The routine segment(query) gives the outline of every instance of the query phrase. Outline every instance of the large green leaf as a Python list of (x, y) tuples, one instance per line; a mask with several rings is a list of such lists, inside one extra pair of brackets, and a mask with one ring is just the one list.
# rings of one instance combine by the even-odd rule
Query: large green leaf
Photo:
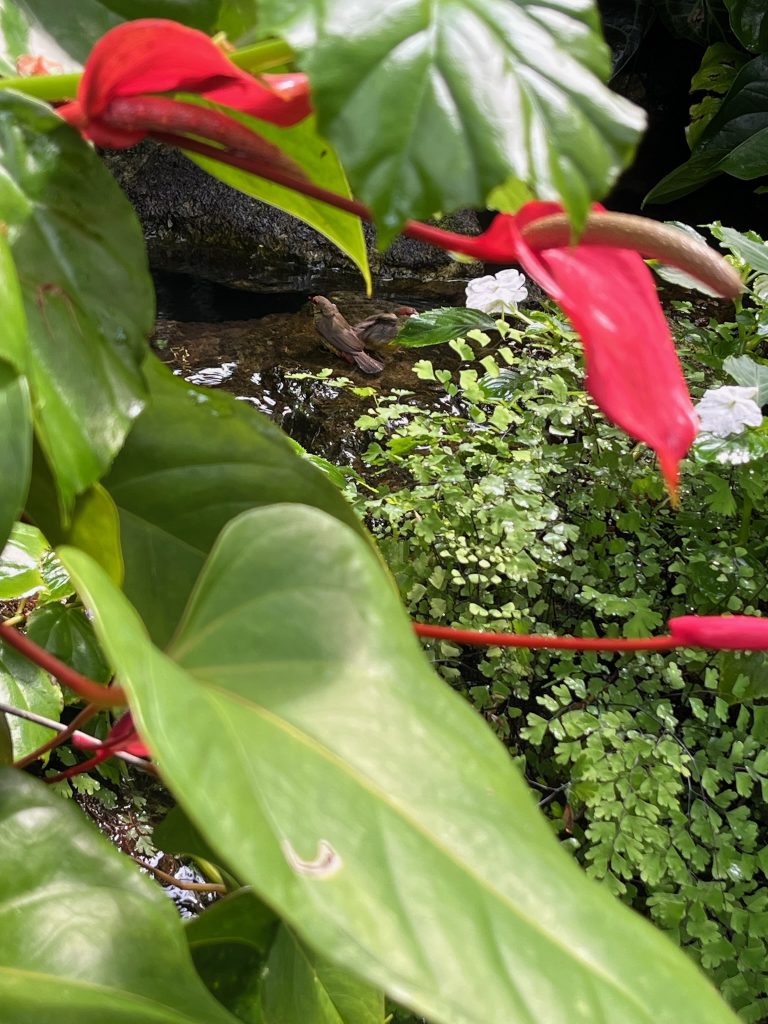
[[(186, 935), (197, 971), (222, 1004), (240, 1019), (250, 1024), (262, 1024), (260, 991), (266, 958), (279, 924), (279, 918), (248, 890), (240, 890), (214, 904), (186, 925)], [(294, 1018), (286, 1018), (279, 1024), (294, 1024)], [(309, 1020), (298, 1018), (295, 1024), (311, 1024)]]
[(136, 723), (179, 801), (227, 863), (315, 949), (439, 1023), (582, 1024), (613, 1020), (628, 1024), (735, 1024), (736, 1019), (682, 951), (587, 878), (557, 843), (502, 745), (461, 698), (434, 675), (375, 554), (360, 536), (336, 520), (312, 508), (280, 506), (246, 512), (224, 529), (199, 579), (168, 657), (151, 645), (140, 618), (95, 562), (73, 548), (61, 554), (92, 612), (99, 637), (129, 693)]
[(384, 1024), (384, 1000), (382, 994), (362, 983), (343, 969), (329, 963), (306, 947), (289, 927), (281, 925), (269, 954), (260, 995), (264, 1024), (370, 1024)]
[(13, 524), (20, 515), (27, 493), (30, 478), (32, 458), (32, 409), (26, 377), (20, 376), (0, 359), (0, 437), (2, 441), (0, 448), (0, 543), (1, 550), (9, 535)]
[(756, 53), (765, 53), (768, 49), (768, 10), (764, 0), (725, 0), (725, 4), (729, 12), (731, 26), (735, 35), (746, 48)]
[(142, 406), (143, 388), (140, 366), (153, 320), (153, 291), (140, 227), (131, 206), (92, 149), (43, 103), (5, 91), (0, 96), (0, 219), (8, 225), (8, 235), (24, 298), (29, 332), (27, 363), (38, 439), (54, 472), (65, 505), (103, 475)]
[[(242, 192), (284, 210), (308, 224), (326, 237), (351, 259), (360, 270), (370, 294), (371, 277), (366, 244), (360, 219), (356, 216), (234, 167), (193, 153), (186, 154), (209, 173)], [(344, 196), (351, 197), (347, 179), (337, 157), (328, 142), (317, 133), (315, 118), (311, 117), (290, 128), (283, 128), (243, 115), (234, 115), (236, 119), (247, 125), (259, 135), (275, 144), (298, 163), (314, 183)]]
[(259, 6), (260, 30), (284, 35), (299, 55), (299, 63), (310, 76), (320, 129), (336, 147), (356, 193), (371, 205), (379, 221), (380, 238), (386, 243), (408, 217), (426, 217), (465, 206), (482, 206), (491, 190), (514, 174), (543, 198), (561, 198), (577, 222), (585, 216), (590, 201), (604, 193), (631, 156), (644, 122), (642, 111), (601, 85), (611, 67), (594, 6), (583, 0), (445, 0), (441, 2), (374, 0), (262, 0)]
[[(4, 643), (0, 642), (0, 700), (20, 710), (31, 712), (58, 721), (62, 705), (61, 690), (49, 675)], [(11, 716), (9, 722), (15, 758), (23, 757), (51, 738), (51, 730), (16, 716)]]
[(105, 482), (120, 512), (126, 593), (145, 619), (156, 642), (163, 645), (171, 635), (211, 545), (227, 521), (247, 508), (279, 502), (299, 502), (317, 506), (362, 530), (351, 508), (324, 475), (291, 450), (290, 443), (273, 424), (251, 407), (226, 394), (193, 386), (175, 377), (153, 357), (145, 365), (150, 388), (150, 401)]
[(728, 173), (737, 178), (747, 180), (762, 176), (768, 171), (768, 55), (761, 55), (750, 61), (740, 70), (717, 112), (699, 137), (688, 160), (665, 176), (645, 198), (644, 203), (665, 203), (684, 196), (720, 173)]
[(0, 769), (0, 961), (0, 1003), (6, 1024), (105, 1024), (235, 1024), (235, 1019), (209, 994), (193, 969), (181, 925), (169, 900), (83, 818), (81, 811), (18, 771)]
[(3, 440), (0, 456), (0, 550), (4, 545), (13, 524), (22, 510), (29, 485), (32, 454), (32, 413), (28, 385), (25, 375), (27, 364), (27, 327), (21, 291), (6, 233), (0, 230), (0, 317), (3, 327), (0, 336), (0, 436)]

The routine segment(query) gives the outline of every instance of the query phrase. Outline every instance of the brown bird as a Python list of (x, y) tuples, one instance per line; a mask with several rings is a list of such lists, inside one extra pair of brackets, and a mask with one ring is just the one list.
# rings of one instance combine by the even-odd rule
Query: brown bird
[(324, 297), (319, 295), (313, 297), (312, 301), (315, 306), (315, 326), (329, 348), (341, 354), (344, 359), (354, 364), (366, 374), (375, 375), (383, 371), (383, 364), (371, 357), (364, 349), (364, 342), (338, 310), (337, 306)]
[(400, 318), (410, 316), (418, 311), (414, 307), (405, 306), (397, 309), (393, 312), (386, 312), (375, 314), (361, 321), (353, 326), (354, 331), (364, 344), (369, 345), (375, 349), (387, 347), (397, 335), (400, 325)]

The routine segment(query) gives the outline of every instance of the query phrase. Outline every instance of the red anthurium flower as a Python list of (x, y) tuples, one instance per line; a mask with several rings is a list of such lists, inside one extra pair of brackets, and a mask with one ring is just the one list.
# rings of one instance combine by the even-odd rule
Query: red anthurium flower
[(698, 424), (668, 326), (659, 303), (651, 275), (639, 253), (626, 248), (580, 244), (534, 250), (525, 240), (525, 227), (563, 211), (559, 203), (530, 202), (514, 215), (499, 214), (483, 234), (473, 237), (455, 235), (422, 225), (409, 224), (408, 233), (488, 262), (502, 263), (517, 262), (565, 310), (584, 343), (588, 390), (606, 416), (633, 437), (648, 444), (656, 451), (671, 493), (676, 491), (680, 464), (697, 434)]
[(123, 148), (135, 145), (147, 132), (118, 129), (100, 120), (114, 100), (162, 93), (191, 92), (215, 102), (282, 126), (295, 124), (307, 116), (311, 109), (307, 79), (303, 74), (265, 75), (259, 80), (236, 67), (205, 34), (170, 20), (142, 19), (122, 24), (106, 33), (93, 47), (80, 83), (77, 100), (59, 108), (59, 113), (94, 143), (112, 148)]
[(669, 620), (669, 626), (672, 637), (679, 646), (696, 646), (720, 649), (768, 650), (768, 618), (735, 615), (731, 616), (684, 616)]

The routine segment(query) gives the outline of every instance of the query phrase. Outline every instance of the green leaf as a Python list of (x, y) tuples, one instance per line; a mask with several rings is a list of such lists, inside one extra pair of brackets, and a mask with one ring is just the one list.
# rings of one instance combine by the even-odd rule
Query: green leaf
[(704, 432), (697, 436), (692, 451), (695, 460), (704, 464), (742, 465), (765, 459), (768, 454), (768, 431), (755, 428), (746, 430), (739, 434), (722, 437)]
[[(363, 277), (369, 295), (372, 287), (366, 244), (360, 219), (356, 216), (234, 167), (193, 153), (187, 153), (188, 157), (209, 173), (242, 192), (287, 212), (308, 224), (327, 238), (355, 263)], [(246, 125), (259, 135), (276, 145), (302, 167), (312, 182), (351, 199), (351, 193), (343, 168), (329, 143), (318, 134), (314, 116), (307, 118), (299, 124), (289, 128), (282, 128), (248, 116), (228, 111), (229, 115)]]
[(8, 722), (7, 717), (4, 713), (0, 713), (0, 765), (10, 765), (13, 761), (13, 742)]
[[(194, 822), (245, 881), (313, 948), (437, 1022), (524, 1024), (530, 1020), (678, 1024), (737, 1020), (684, 954), (586, 877), (557, 843), (503, 747), (464, 702), (432, 672), (375, 554), (357, 533), (316, 509), (280, 506), (249, 511), (228, 525), (208, 557), (171, 649), (173, 659), (151, 646), (141, 620), (99, 567), (83, 553), (69, 548), (61, 553), (95, 619), (96, 629), (130, 697), (138, 727), (157, 758), (159, 768)], [(190, 764), (206, 764), (204, 787)]]
[(289, 1021), (299, 1024), (384, 1024), (384, 1002), (382, 994), (364, 984), (344, 970), (329, 963), (307, 948), (287, 926), (281, 925), (268, 957), (261, 995), (261, 1005), (265, 1024), (284, 1024)]
[(699, 137), (689, 159), (664, 177), (645, 197), (644, 204), (669, 202), (687, 194), (722, 172), (744, 180), (758, 177), (768, 172), (768, 55), (761, 55), (748, 62), (738, 73), (719, 110)]
[[(17, 709), (31, 712), (58, 721), (62, 705), (61, 690), (49, 675), (4, 643), (0, 642), (0, 700)], [(51, 730), (13, 715), (9, 723), (13, 743), (14, 755), (17, 759), (23, 757), (51, 738)]]
[(0, 547), (5, 544), (14, 523), (21, 513), (26, 498), (30, 480), (32, 459), (32, 412), (28, 386), (25, 378), (20, 376), (5, 363), (0, 360), (0, 435), (2, 442), (0, 449), (0, 529)]
[(52, 793), (44, 785), (17, 771), (4, 769), (0, 771), (0, 931), (0, 998), (4, 1020), (17, 1024), (50, 1021), (64, 1024), (228, 1024), (236, 1022), (208, 993), (192, 967), (181, 924), (169, 900), (87, 822), (79, 809)]
[[(248, 890), (240, 890), (214, 904), (186, 925), (186, 936), (197, 971), (221, 1003), (241, 1020), (254, 1024), (262, 1024), (260, 991), (265, 961), (279, 923), (274, 913)], [(281, 1024), (295, 1020), (297, 1024), (311, 1024), (300, 1017), (285, 1017)]]
[(77, 70), (86, 60), (94, 43), (105, 33), (123, 20), (99, 0), (77, 0), (76, 16), (69, 4), (54, 0), (0, 0), (0, 47), (11, 74), (15, 74), (14, 63), (17, 57), (26, 53), (48, 57), (65, 65), (65, 70)]
[[(757, 387), (756, 403), (761, 407), (768, 404), (768, 365), (759, 364), (747, 356), (734, 357), (730, 356), (723, 361), (723, 368), (740, 386)], [(765, 254), (768, 256), (768, 249)]]
[(27, 358), (37, 437), (53, 469), (64, 506), (103, 475), (141, 409), (144, 389), (140, 369), (153, 319), (153, 293), (140, 226), (131, 207), (93, 150), (44, 104), (9, 91), (0, 93), (0, 219), (8, 225), (8, 235), (24, 298), (29, 334)]
[(194, 28), (207, 32), (212, 30), (218, 19), (221, 0), (101, 0), (101, 4), (109, 10), (128, 20), (143, 18), (160, 18), (174, 20)]
[(765, 53), (768, 49), (768, 12), (764, 0), (725, 0), (725, 5), (729, 13), (731, 28), (739, 40), (747, 49), (757, 53)]
[(218, 856), (211, 848), (181, 808), (177, 805), (171, 809), (162, 821), (154, 828), (152, 839), (154, 845), (165, 852), (181, 856), (188, 856), (198, 860), (204, 860), (216, 864)]
[(88, 678), (101, 682), (108, 682), (112, 673), (102, 653), (91, 624), (81, 609), (56, 603), (51, 603), (34, 609), (27, 622), (26, 633), (30, 639)]
[(581, 224), (592, 200), (604, 193), (631, 156), (645, 119), (639, 109), (601, 85), (610, 70), (609, 53), (601, 37), (597, 13), (591, 4), (557, 0), (542, 4), (528, 0), (451, 0), (428, 4), (420, 0), (372, 0), (356, 7), (345, 0), (262, 0), (259, 6), (260, 32), (284, 36), (299, 55), (299, 63), (310, 76), (321, 131), (336, 147), (356, 193), (372, 207), (379, 223), (380, 244), (387, 244), (408, 217), (421, 218), (467, 206), (483, 206), (490, 191), (513, 175), (542, 197), (560, 197), (576, 222)]
[(718, 221), (708, 225), (709, 230), (722, 244), (727, 249), (750, 268), (755, 271), (768, 272), (768, 245), (764, 242), (748, 236), (732, 228), (722, 226)]
[(0, 600), (13, 600), (32, 595), (46, 587), (41, 573), (42, 561), (48, 549), (45, 540), (39, 530), (27, 524), (16, 523), (4, 548), (0, 557)]
[(446, 307), (432, 309), (406, 319), (397, 339), (398, 343), (406, 347), (423, 347), (431, 345), (446, 343), (456, 338), (466, 336), (467, 332), (474, 329), (489, 331), (496, 331), (496, 321), (487, 314), (475, 309)]
[(27, 327), (21, 291), (6, 233), (0, 230), (0, 317), (3, 327), (0, 337), (0, 435), (4, 439), (0, 456), (0, 548), (5, 544), (13, 524), (22, 510), (29, 486), (32, 454), (32, 412), (27, 380), (24, 374), (27, 367)]
[(299, 501), (322, 508), (363, 532), (355, 515), (332, 482), (296, 453), (278, 428), (253, 408), (229, 395), (193, 386), (174, 376), (153, 356), (145, 364), (151, 399), (104, 483), (119, 510), (127, 595), (144, 617), (155, 641), (162, 645), (169, 639), (212, 543), (227, 521), (248, 508), (278, 502)]

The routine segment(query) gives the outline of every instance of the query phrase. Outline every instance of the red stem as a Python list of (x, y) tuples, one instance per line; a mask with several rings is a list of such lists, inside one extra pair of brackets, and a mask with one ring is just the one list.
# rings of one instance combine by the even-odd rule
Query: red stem
[(465, 630), (426, 624), (414, 623), (414, 630), (420, 637), (445, 640), (464, 645), (514, 647), (544, 649), (562, 649), (612, 651), (670, 650), (680, 646), (671, 636), (626, 639), (622, 638), (587, 638), (538, 635), (523, 635)]
[(120, 686), (105, 687), (85, 677), (33, 642), (13, 627), (0, 623), (0, 637), (31, 661), (52, 675), (88, 702), (104, 707), (113, 707), (127, 704), (127, 697)]

